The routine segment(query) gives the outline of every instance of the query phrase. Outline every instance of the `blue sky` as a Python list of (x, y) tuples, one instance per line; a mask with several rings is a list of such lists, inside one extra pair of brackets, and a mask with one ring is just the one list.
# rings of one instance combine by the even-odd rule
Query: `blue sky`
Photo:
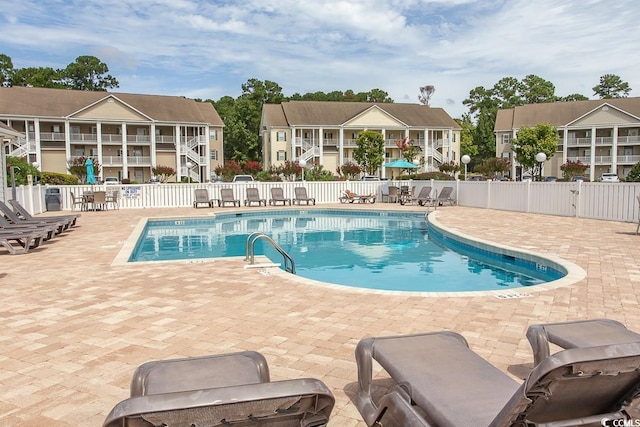
[(0, 52), (11, 56), (15, 68), (36, 67), (63, 68), (81, 55), (95, 55), (109, 66), (109, 72), (121, 83), (116, 92), (174, 95), (215, 100), (227, 95), (237, 97), (241, 92), (241, 85), (251, 78), (275, 81), (287, 94), (353, 89), (355, 93), (378, 88), (387, 91), (396, 102), (418, 103), (419, 86), (435, 85), (431, 106), (443, 108), (454, 118), (467, 111), (462, 102), (476, 86), (491, 87), (503, 77), (523, 78), (532, 73), (554, 83), (557, 96), (579, 93), (594, 99), (592, 88), (603, 74), (617, 74), (633, 88), (629, 96), (640, 96), (640, 33), (635, 30), (640, 20), (640, 3), (635, 0), (521, 0), (505, 1), (437, 0), (232, 0), (216, 1), (194, 0), (4, 0), (0, 20)]

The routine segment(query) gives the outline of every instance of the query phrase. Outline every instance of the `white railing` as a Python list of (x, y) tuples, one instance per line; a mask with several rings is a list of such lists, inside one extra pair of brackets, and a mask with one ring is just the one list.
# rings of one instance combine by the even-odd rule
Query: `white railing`
[[(315, 197), (318, 204), (338, 203), (338, 198), (346, 188), (359, 194), (377, 193), (379, 204), (383, 185), (407, 185), (416, 187), (416, 195), (424, 185), (432, 186), (436, 193), (446, 186), (454, 186), (454, 197), (461, 206), (501, 210), (627, 222), (637, 222), (639, 209), (636, 197), (640, 194), (640, 183), (539, 182), (482, 181), (393, 181), (297, 182), (206, 183), (180, 184), (152, 184), (111, 186), (97, 186), (108, 190), (121, 189), (122, 199), (120, 205), (123, 209), (144, 208), (188, 207), (192, 205), (195, 189), (206, 188), (211, 198), (219, 198), (220, 188), (233, 188), (236, 197), (244, 203), (246, 187), (257, 187), (262, 198), (270, 199), (270, 188), (283, 187), (286, 198), (294, 197), (294, 187), (305, 186), (310, 197)], [(35, 214), (45, 211), (45, 185), (16, 187), (16, 198)], [(56, 186), (61, 190), (63, 210), (71, 210), (70, 191), (77, 195), (93, 188), (88, 185)], [(12, 190), (9, 186), (4, 192), (5, 201), (11, 199)], [(376, 205), (366, 205), (368, 209)]]
[(144, 144), (149, 144), (151, 141), (151, 136), (149, 135), (127, 135), (126, 139), (128, 144), (129, 143)]
[(70, 141), (71, 143), (84, 142), (97, 142), (97, 134), (75, 133), (71, 133), (70, 136)]

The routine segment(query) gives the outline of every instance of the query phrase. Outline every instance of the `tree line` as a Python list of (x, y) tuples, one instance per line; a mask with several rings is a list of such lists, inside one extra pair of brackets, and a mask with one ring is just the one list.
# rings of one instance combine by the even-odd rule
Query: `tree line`
[[(378, 88), (365, 92), (343, 91), (296, 93), (290, 96), (284, 96), (282, 87), (273, 81), (252, 78), (241, 85), (242, 93), (238, 97), (224, 96), (217, 100), (207, 99), (203, 101), (212, 103), (225, 125), (224, 159), (242, 163), (261, 160), (260, 124), (263, 104), (277, 104), (292, 100), (394, 103), (387, 92)], [(498, 110), (534, 103), (567, 102), (590, 99), (584, 95), (575, 93), (564, 96), (556, 95), (554, 83), (535, 75), (528, 75), (521, 80), (511, 77), (502, 78), (490, 88), (479, 86), (471, 90), (463, 103), (469, 111), (455, 119), (461, 127), (461, 154), (468, 154), (472, 159), (470, 165), (480, 167), (490, 159), (495, 158), (495, 142), (494, 127)], [(63, 69), (55, 70), (49, 67), (14, 68), (10, 57), (0, 53), (0, 78), (4, 85), (103, 91), (120, 86), (118, 80), (109, 74), (107, 65), (94, 56), (80, 56)], [(630, 85), (615, 74), (604, 74), (593, 88), (593, 95), (602, 99), (626, 97), (631, 90)], [(427, 105), (436, 87), (430, 85), (421, 88), (420, 102)]]

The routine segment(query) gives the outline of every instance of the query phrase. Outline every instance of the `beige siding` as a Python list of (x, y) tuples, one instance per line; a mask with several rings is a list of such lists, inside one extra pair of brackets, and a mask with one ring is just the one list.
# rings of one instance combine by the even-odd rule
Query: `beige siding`
[[(160, 152), (156, 154), (157, 162), (155, 166), (167, 166), (172, 167), (175, 171), (176, 167), (176, 157), (175, 153), (165, 152)], [(169, 182), (176, 182), (176, 177), (175, 175), (169, 178)]]
[(349, 121), (345, 124), (348, 126), (373, 127), (379, 128), (382, 127), (400, 127), (404, 125), (378, 109), (373, 109), (368, 111), (362, 115), (357, 117)]
[(65, 151), (61, 150), (42, 150), (41, 167), (42, 171), (59, 173), (66, 174), (68, 173), (67, 166), (67, 160)]
[(110, 98), (86, 109), (73, 116), (79, 118), (88, 118), (97, 120), (102, 119), (125, 120), (141, 120), (148, 121), (149, 119), (121, 103)]
[(608, 107), (604, 107), (606, 110), (601, 109), (571, 124), (572, 127), (577, 126), (595, 126), (605, 124), (609, 126), (616, 124), (622, 124), (637, 123), (638, 120), (627, 114), (615, 109)]

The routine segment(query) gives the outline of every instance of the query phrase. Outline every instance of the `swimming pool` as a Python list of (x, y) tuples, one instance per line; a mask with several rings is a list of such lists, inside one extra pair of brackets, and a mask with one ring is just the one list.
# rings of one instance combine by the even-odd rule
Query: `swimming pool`
[[(450, 292), (511, 289), (526, 287), (558, 279), (567, 273), (552, 263), (546, 264), (473, 246), (429, 225), (423, 214), (391, 212), (316, 209), (306, 210), (257, 211), (216, 215), (214, 219), (148, 220), (130, 258), (130, 262), (231, 257), (244, 257), (247, 235), (259, 230), (273, 238), (295, 261), (297, 275), (320, 281), (341, 285), (374, 289), (428, 292)], [(275, 262), (282, 263), (282, 256), (260, 239), (255, 246), (256, 255), (263, 254)]]

